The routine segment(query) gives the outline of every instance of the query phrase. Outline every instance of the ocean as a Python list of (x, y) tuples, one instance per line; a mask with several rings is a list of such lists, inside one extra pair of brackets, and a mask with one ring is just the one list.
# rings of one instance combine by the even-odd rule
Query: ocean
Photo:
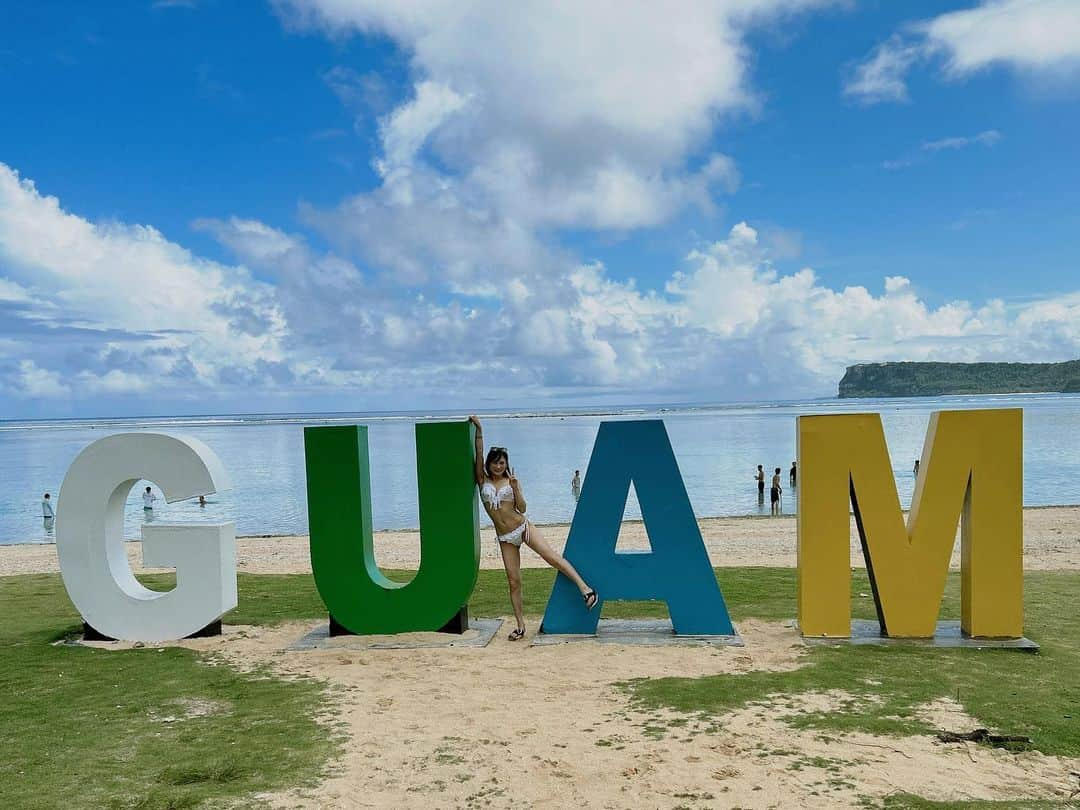
[[(481, 413), (487, 443), (506, 446), (529, 503), (529, 517), (537, 523), (570, 522), (575, 507), (569, 484), (576, 468), (584, 475), (600, 421), (624, 419), (663, 419), (697, 517), (768, 514), (769, 504), (759, 504), (753, 476), (759, 463), (768, 471), (780, 466), (785, 491), (788, 487), (788, 470), (795, 457), (795, 424), (798, 415), (861, 412), (881, 412), (902, 504), (909, 505), (913, 487), (912, 463), (920, 454), (931, 410), (1018, 407), (1024, 409), (1025, 505), (1080, 504), (1080, 395), (1037, 394), (888, 399), (826, 400), (686, 406), (650, 406), (523, 413)], [(374, 529), (410, 528), (418, 526), (414, 426), (417, 422), (465, 418), (458, 412), (418, 414), (300, 414), (0, 422), (0, 544), (52, 541), (51, 531), (44, 527), (39, 505), (46, 490), (56, 499), (64, 474), (77, 453), (94, 440), (113, 433), (140, 430), (184, 433), (203, 440), (220, 456), (232, 479), (232, 489), (210, 496), (203, 507), (192, 501), (164, 504), (160, 497), (151, 519), (161, 522), (235, 521), (238, 535), (307, 534), (303, 426), (360, 423), (369, 426)], [(138, 538), (144, 520), (139, 484), (132, 491), (126, 510), (125, 537)], [(783, 513), (795, 512), (794, 492), (784, 491)], [(625, 516), (640, 517), (633, 492)]]

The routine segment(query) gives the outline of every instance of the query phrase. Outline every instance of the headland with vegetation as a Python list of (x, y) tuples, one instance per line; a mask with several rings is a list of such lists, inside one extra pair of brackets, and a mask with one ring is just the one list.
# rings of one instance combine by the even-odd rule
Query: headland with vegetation
[(838, 398), (935, 396), (963, 394), (1050, 393), (1080, 393), (1080, 359), (1057, 363), (999, 363), (893, 362), (850, 365), (839, 383)]

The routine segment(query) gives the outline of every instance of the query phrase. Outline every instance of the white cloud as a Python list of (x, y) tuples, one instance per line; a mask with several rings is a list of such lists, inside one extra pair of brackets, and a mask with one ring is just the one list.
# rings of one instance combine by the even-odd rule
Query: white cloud
[(923, 56), (921, 46), (906, 43), (901, 37), (895, 36), (889, 40), (877, 46), (865, 61), (855, 66), (843, 88), (844, 94), (866, 104), (870, 104), (888, 101), (905, 102), (909, 99), (905, 78), (911, 66)]
[(858, 65), (844, 87), (844, 93), (867, 103), (906, 101), (908, 97), (906, 77), (911, 68), (920, 61), (939, 60), (945, 77), (960, 79), (993, 66), (1002, 66), (1042, 80), (1074, 82), (1080, 78), (1080, 4), (1074, 0), (984, 0), (973, 8), (951, 12), (907, 26), (905, 31), (878, 45), (862, 63)]
[(923, 142), (917, 151), (913, 151), (900, 158), (886, 160), (881, 162), (881, 167), (888, 170), (899, 170), (923, 163), (937, 153), (957, 151), (974, 146), (994, 147), (1002, 138), (1002, 134), (997, 129), (989, 129), (970, 136), (952, 136)]
[[(243, 272), (202, 260), (166, 239), (152, 227), (106, 223), (94, 224), (61, 210), (58, 199), (40, 195), (31, 181), (22, 180), (8, 167), (0, 163), (0, 256), (6, 261), (9, 281), (30, 280), (48, 302), (63, 308), (66, 317), (88, 323), (106, 322), (114, 327), (133, 331), (188, 330), (219, 338), (235, 339), (227, 323), (213, 313), (213, 306), (225, 299), (257, 305), (259, 289)], [(267, 319), (267, 336), (253, 341), (243, 340), (229, 354), (272, 349), (275, 314), (272, 309), (261, 312)]]
[(467, 104), (468, 99), (446, 86), (430, 81), (422, 81), (415, 86), (416, 95), (413, 100), (399, 107), (383, 120), (380, 127), (385, 156), (383, 160), (378, 161), (380, 173), (384, 175), (400, 167), (408, 167), (431, 134), (451, 116)]
[(114, 368), (101, 375), (86, 371), (79, 373), (77, 379), (84, 391), (90, 394), (130, 394), (148, 392), (154, 385), (154, 380), (140, 375)]
[(409, 57), (414, 77), (413, 98), (382, 118), (382, 158), (378, 165), (399, 192), (407, 189), (406, 173), (417, 168), (419, 145), (428, 144), (446, 173), (455, 177), (454, 194), (471, 206), (496, 212), (527, 227), (635, 228), (664, 222), (688, 204), (710, 209), (714, 194), (732, 190), (738, 179), (731, 157), (699, 155), (719, 119), (756, 110), (759, 103), (749, 81), (750, 54), (744, 38), (748, 31), (808, 9), (835, 4), (838, 0), (763, 0), (681, 3), (678, 15), (653, 2), (525, 2), (510, 8), (497, 1), (384, 3), (373, 0), (278, 0), (276, 7), (288, 26), (320, 29), (337, 38), (356, 32), (390, 37)]
[[(689, 205), (711, 213), (718, 197), (736, 190), (740, 176), (733, 157), (707, 149), (718, 120), (755, 111), (759, 103), (748, 79), (751, 56), (744, 37), (751, 28), (777, 23), (792, 14), (833, 4), (833, 0), (755, 0), (751, 2), (688, 2), (674, 15), (652, 2), (522, 3), (510, 10), (497, 2), (388, 4), (358, 0), (282, 0), (275, 5), (286, 24), (339, 37), (358, 32), (391, 38), (411, 62), (412, 96), (380, 117), (379, 188), (350, 197), (331, 211), (304, 207), (301, 220), (332, 242), (340, 253), (356, 255), (375, 272), (364, 296), (416, 322), (407, 334), (386, 318), (360, 318), (362, 334), (391, 353), (467, 350), (476, 341), (490, 346), (508, 380), (537, 385), (588, 385), (646, 378), (660, 361), (649, 358), (640, 343), (649, 326), (625, 327), (631, 314), (660, 307), (651, 299), (606, 278), (603, 269), (583, 269), (580, 260), (555, 246), (548, 233), (561, 228), (623, 230), (663, 224)], [(363, 109), (360, 75), (342, 66), (328, 80), (350, 110)], [(460, 307), (401, 303), (406, 288), (430, 289), (462, 299)], [(611, 320), (596, 305), (597, 300), (626, 309), (621, 320)], [(299, 296), (283, 295), (283, 308), (294, 313)], [(446, 336), (437, 343), (427, 322), (439, 323)], [(304, 300), (331, 301), (314, 293)]]
[(63, 380), (59, 372), (40, 368), (31, 359), (22, 359), (18, 365), (18, 375), (15, 381), (15, 388), (20, 394), (32, 398), (44, 398), (48, 399), (70, 396), (71, 389)]
[(965, 75), (996, 64), (1031, 70), (1054, 70), (1077, 65), (1080, 55), (1080, 4), (1072, 0), (988, 0), (975, 8), (947, 13), (928, 21), (923, 28), (928, 44), (946, 54), (946, 70), (952, 75)]
[(983, 131), (973, 136), (954, 136), (923, 143), (921, 148), (925, 151), (934, 152), (945, 150), (958, 150), (974, 145), (993, 146), (1001, 140), (1001, 133), (997, 130), (992, 129)]
[(245, 260), (259, 265), (278, 259), (295, 247), (295, 240), (287, 235), (258, 221), (232, 217), (227, 222), (211, 219), (198, 219), (192, 224), (195, 229), (211, 233), (216, 239), (230, 248)]
[[(0, 162), (0, 294), (16, 308), (5, 308), (5, 335), (30, 357), (30, 365), (18, 365), (26, 393), (64, 389), (115, 390), (119, 381), (132, 390), (131, 376), (146, 368), (154, 368), (157, 383), (167, 384), (171, 372), (186, 386), (193, 378), (212, 385), (223, 366), (257, 359), (280, 360), (284, 325), (270, 288), (255, 281), (241, 268), (230, 268), (199, 258), (167, 239), (151, 227), (89, 222), (62, 209), (57, 199), (40, 194), (31, 181), (22, 179), (11, 169)], [(62, 377), (42, 377), (40, 367), (62, 373)]]
[(687, 269), (675, 275), (668, 287), (687, 326), (697, 326), (725, 340), (715, 344), (718, 358), (728, 343), (738, 347), (740, 362), (726, 364), (730, 376), (746, 368), (762, 368), (764, 385), (782, 386), (785, 391), (836, 380), (846, 364), (900, 359), (997, 360), (1060, 360), (1080, 354), (1080, 296), (1023, 305), (1011, 317), (999, 301), (977, 307), (966, 301), (950, 302), (934, 309), (921, 300), (908, 279), (898, 276), (884, 278), (884, 294), (876, 296), (863, 286), (834, 290), (822, 285), (809, 268), (788, 276), (779, 276), (759, 248), (756, 231), (740, 223), (724, 240), (689, 254)]
[(31, 290), (16, 283), (4, 278), (0, 278), (0, 301), (11, 302), (21, 302), (28, 303), (33, 301), (33, 294)]
[[(202, 260), (150, 230), (115, 223), (103, 228), (80, 219), (6, 169), (8, 181), (0, 198), (0, 382), (10, 410), (21, 400), (86, 403), (176, 392), (201, 405), (232, 390), (229, 408), (249, 409), (257, 397), (289, 396), (294, 403), (337, 401), (401, 407), (469, 403), (507, 389), (538, 402), (562, 392), (706, 399), (830, 394), (849, 363), (895, 359), (1056, 360), (1080, 354), (1080, 294), (1015, 305), (958, 301), (931, 308), (904, 276), (885, 277), (879, 293), (860, 287), (831, 290), (808, 268), (786, 276), (778, 272), (756, 228), (739, 222), (720, 240), (698, 246), (658, 289), (641, 289), (631, 280), (614, 280), (604, 266), (534, 243), (509, 271), (493, 263), (481, 298), (469, 290), (454, 292), (453, 274), (429, 278), (422, 285), (402, 285), (396, 276), (367, 277), (341, 256), (317, 252), (302, 238), (249, 219), (203, 220), (198, 225), (236, 252), (242, 267)], [(479, 237), (494, 223), (482, 222), (444, 254), (430, 244), (431, 253), (478, 265), (493, 242)], [(159, 289), (171, 275), (171, 292), (152, 313)], [(245, 265), (274, 280), (272, 284), (253, 281)], [(471, 212), (456, 211), (446, 223), (467, 223)], [(22, 224), (33, 219), (38, 227), (23, 240)], [(65, 303), (76, 286), (81, 310)]]

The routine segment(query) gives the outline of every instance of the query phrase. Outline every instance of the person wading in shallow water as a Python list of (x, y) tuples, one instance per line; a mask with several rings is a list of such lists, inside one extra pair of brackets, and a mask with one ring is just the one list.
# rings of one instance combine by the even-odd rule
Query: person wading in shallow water
[(50, 493), (45, 492), (41, 503), (43, 516), (43, 525), (46, 532), (51, 534), (53, 528), (55, 516), (53, 505), (50, 498)]
[(772, 516), (781, 514), (780, 498), (782, 491), (780, 483), (781, 467), (776, 467), (772, 478), (770, 494), (770, 507)]
[(494, 526), (508, 581), (510, 596), (517, 626), (508, 638), (514, 642), (525, 637), (520, 568), (520, 548), (522, 544), (531, 548), (546, 562), (569, 578), (579, 590), (588, 609), (593, 609), (598, 603), (597, 593), (589, 587), (571, 564), (548, 544), (539, 530), (525, 517), (526, 503), (520, 484), (509, 464), (507, 448), (492, 446), (484, 459), (482, 425), (475, 415), (468, 418), (476, 426), (475, 443), (475, 477), (484, 507)]

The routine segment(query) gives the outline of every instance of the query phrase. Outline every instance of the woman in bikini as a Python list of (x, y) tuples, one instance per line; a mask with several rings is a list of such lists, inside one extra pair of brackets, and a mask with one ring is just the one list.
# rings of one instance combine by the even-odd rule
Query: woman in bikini
[(518, 481), (510, 467), (506, 447), (492, 447), (484, 460), (482, 425), (475, 415), (468, 418), (475, 426), (475, 475), (484, 507), (494, 526), (508, 581), (511, 601), (517, 625), (508, 638), (512, 641), (523, 639), (525, 632), (522, 605), (520, 562), (520, 546), (524, 544), (533, 549), (546, 562), (568, 577), (580, 591), (588, 609), (594, 608), (598, 602), (597, 594), (585, 582), (571, 564), (548, 544), (539, 530), (525, 517), (526, 503)]

